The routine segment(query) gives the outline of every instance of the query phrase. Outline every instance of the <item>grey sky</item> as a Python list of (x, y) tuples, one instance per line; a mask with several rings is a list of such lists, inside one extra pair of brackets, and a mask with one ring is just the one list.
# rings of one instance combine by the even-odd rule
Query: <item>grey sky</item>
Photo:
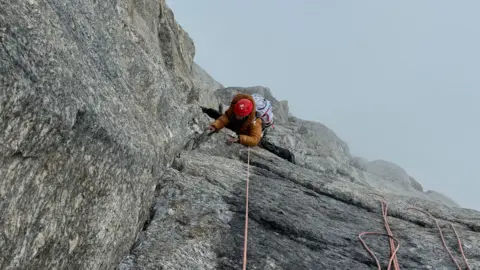
[(277, 99), (288, 100), (291, 112), (300, 118), (322, 122), (349, 144), (352, 154), (372, 160), (385, 159), (398, 164), (421, 183), (426, 190), (432, 189), (445, 194), (464, 207), (480, 210), (480, 172), (477, 166), (480, 149), (480, 54), (479, 1), (442, 1), (438, 0), (408, 1), (331, 1), (309, 0), (301, 1), (261, 0), (224, 1), (168, 0), (168, 4), (173, 10), (177, 20), (192, 37), (196, 46), (196, 61), (217, 80), (226, 86), (267, 86), (272, 90)]

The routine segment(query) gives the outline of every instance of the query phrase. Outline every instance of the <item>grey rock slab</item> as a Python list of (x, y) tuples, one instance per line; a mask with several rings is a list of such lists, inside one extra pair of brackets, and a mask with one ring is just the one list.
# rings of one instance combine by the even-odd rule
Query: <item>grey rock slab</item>
[[(168, 183), (162, 187), (155, 202), (156, 212), (152, 224), (146, 230), (147, 238), (139, 243), (130, 256), (120, 265), (122, 269), (240, 269), (242, 264), (247, 160), (250, 159), (248, 269), (371, 269), (376, 266), (358, 241), (358, 234), (364, 231), (385, 232), (379, 201), (370, 188), (353, 182), (339, 180), (334, 172), (317, 172), (284, 161), (259, 148), (252, 148), (249, 156), (246, 148), (239, 146), (224, 147), (223, 134), (218, 134), (194, 151), (183, 152), (172, 165), (172, 170), (164, 181)], [(448, 245), (456, 254), (456, 240), (452, 231), (447, 229), (448, 222), (454, 223), (463, 240), (465, 252), (472, 268), (480, 267), (480, 213), (441, 205), (428, 201), (390, 194), (383, 194), (389, 204), (389, 223), (395, 237), (400, 241), (401, 247), (398, 253), (398, 259), (402, 269), (455, 269), (443, 247), (437, 230), (432, 221), (418, 213), (406, 210), (409, 206), (426, 210), (440, 219)], [(366, 241), (379, 257), (384, 268), (389, 257), (388, 239), (380, 236), (365, 236)]]
[(111, 269), (126, 255), (148, 216), (155, 189), (166, 165), (171, 162), (189, 136), (196, 132), (195, 126), (205, 126), (207, 121), (194, 118), (202, 115), (198, 106), (186, 105), (188, 94), (192, 87), (191, 74), (194, 51), (193, 42), (175, 22), (164, 1), (0, 1), (0, 269)]

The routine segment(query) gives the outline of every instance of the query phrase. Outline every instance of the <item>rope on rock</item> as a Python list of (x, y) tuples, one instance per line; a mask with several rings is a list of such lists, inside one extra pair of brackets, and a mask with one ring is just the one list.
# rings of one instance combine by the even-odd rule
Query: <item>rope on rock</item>
[(246, 186), (246, 195), (245, 202), (246, 206), (245, 215), (245, 222), (244, 241), (244, 245), (243, 264), (243, 270), (246, 270), (247, 260), (247, 250), (248, 230), (248, 212), (249, 184), (249, 178), (250, 158), (250, 147), (248, 147), (247, 169)]
[[(387, 204), (384, 197), (377, 194), (373, 194), (382, 197), (382, 200), (380, 200), (382, 207), (382, 215), (384, 220), (384, 224), (387, 232), (387, 234), (380, 233), (376, 232), (363, 232), (359, 234), (359, 238), (362, 244), (369, 254), (373, 257), (377, 264), (378, 270), (381, 270), (381, 264), (371, 250), (365, 243), (361, 237), (361, 236), (369, 234), (384, 235), (389, 236), (390, 252), (390, 258), (387, 270), (391, 270), (392, 262), (395, 270), (399, 270), (400, 269), (398, 261), (396, 254), (400, 247), (399, 241), (394, 238), (388, 222), (388, 209)], [(397, 247), (396, 249), (394, 241), (398, 242), (397, 243)]]
[[(373, 253), (371, 249), (369, 248), (361, 237), (364, 235), (374, 235), (372, 234), (379, 235), (383, 235), (389, 237), (393, 242), (393, 240), (397, 242), (397, 248), (393, 251), (389, 261), (388, 269), (390, 269), (391, 265), (394, 260), (396, 260), (396, 254), (400, 247), (398, 240), (391, 236), (390, 235), (376, 232), (362, 232), (358, 236), (362, 244), (367, 251), (376, 262), (378, 269), (379, 270), (381, 270), (381, 265), (377, 258)], [(395, 268), (397, 270), (401, 268)]]
[[(388, 215), (387, 211), (388, 207), (384, 197), (377, 194), (373, 194), (382, 197), (382, 200), (380, 200), (382, 207), (382, 214), (387, 234), (380, 233), (376, 232), (363, 232), (358, 235), (358, 237), (364, 247), (370, 255), (375, 261), (379, 270), (381, 270), (381, 265), (377, 258), (361, 237), (364, 235), (372, 235), (372, 234), (388, 236), (390, 244), (390, 251), (391, 255), (387, 269), (390, 270), (393, 262), (394, 270), (399, 270), (400, 269), (397, 257), (397, 252), (400, 247), (399, 241), (393, 237), (393, 235), (388, 223)], [(442, 243), (448, 254), (459, 270), (463, 270), (451, 252), (448, 248), (442, 231), (438, 222), (432, 215), (424, 211), (413, 207), (411, 207), (406, 210), (415, 210), (420, 212), (426, 215), (430, 218), (434, 220), (439, 231)], [(466, 257), (464, 253), (461, 240), (456, 231), (454, 226), (451, 222), (450, 224), (457, 238), (459, 249), (466, 266), (466, 270), (471, 270)], [(398, 242), (397, 248), (395, 248), (394, 241)]]
[(462, 247), (463, 245), (459, 236), (453, 224), (452, 223), (450, 224), (454, 232), (457, 239), (458, 246), (460, 250), (462, 257), (464, 260), (467, 270), (471, 270), (471, 269), (469, 265), (468, 261)]
[[(435, 221), (438, 231), (439, 231), (442, 242), (443, 245), (448, 254), (459, 270), (463, 270), (462, 269), (457, 261), (451, 252), (448, 248), (442, 231), (438, 222), (436, 218), (434, 218), (431, 214), (417, 208), (411, 207), (412, 208), (407, 208), (407, 210), (415, 210), (420, 212), (426, 215)], [(456, 231), (455, 228), (451, 222), (450, 224), (455, 234), (458, 243), (459, 249), (466, 265), (466, 269), (470, 270), (470, 265), (469, 267), (468, 261), (464, 253), (461, 240)]]

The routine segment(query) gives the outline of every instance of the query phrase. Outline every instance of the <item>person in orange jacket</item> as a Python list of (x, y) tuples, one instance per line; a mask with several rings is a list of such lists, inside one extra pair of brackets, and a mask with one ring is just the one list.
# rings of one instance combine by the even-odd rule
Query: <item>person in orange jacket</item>
[(212, 118), (216, 120), (208, 126), (208, 130), (211, 132), (216, 132), (224, 128), (227, 128), (237, 133), (238, 138), (229, 137), (227, 144), (238, 143), (248, 146), (258, 146), (278, 156), (295, 164), (295, 156), (293, 152), (287, 149), (274, 144), (265, 138), (266, 127), (264, 127), (261, 118), (256, 117), (256, 106), (255, 101), (251, 95), (245, 94), (237, 94), (232, 100), (230, 106), (224, 114), (220, 113), (224, 110), (220, 106), (218, 111), (211, 108), (201, 107), (203, 112)]
[(237, 94), (232, 100), (230, 106), (227, 111), (217, 118), (207, 129), (212, 132), (218, 131), (226, 127), (238, 134), (238, 138), (230, 137), (227, 142), (228, 144), (237, 143), (247, 146), (257, 146), (262, 138), (262, 120), (256, 117), (256, 109), (255, 102), (252, 96), (247, 94)]

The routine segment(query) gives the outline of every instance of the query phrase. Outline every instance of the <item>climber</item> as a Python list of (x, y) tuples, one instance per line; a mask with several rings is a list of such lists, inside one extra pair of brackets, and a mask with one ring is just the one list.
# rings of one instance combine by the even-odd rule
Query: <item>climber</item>
[(262, 124), (261, 119), (257, 119), (254, 99), (250, 95), (244, 94), (237, 94), (233, 99), (229, 108), (224, 114), (218, 115), (221, 113), (213, 112), (216, 119), (208, 128), (210, 132), (218, 131), (226, 127), (237, 133), (238, 138), (230, 137), (227, 142), (228, 144), (239, 143), (246, 146), (257, 146), (259, 143), (262, 136)]
[(202, 111), (214, 119), (217, 119), (207, 128), (211, 132), (217, 132), (225, 127), (230, 129), (239, 135), (238, 139), (230, 137), (227, 141), (228, 145), (236, 142), (248, 146), (259, 146), (288, 161), (295, 163), (295, 157), (293, 153), (287, 149), (275, 145), (267, 140), (265, 136), (267, 128), (271, 127), (273, 122), (271, 118), (268, 124), (266, 124), (262, 120), (262, 116), (257, 115), (257, 104), (256, 102), (257, 96), (245, 94), (237, 94), (232, 100), (229, 108), (222, 114), (222, 106), (220, 105), (218, 111), (214, 109), (202, 107)]

